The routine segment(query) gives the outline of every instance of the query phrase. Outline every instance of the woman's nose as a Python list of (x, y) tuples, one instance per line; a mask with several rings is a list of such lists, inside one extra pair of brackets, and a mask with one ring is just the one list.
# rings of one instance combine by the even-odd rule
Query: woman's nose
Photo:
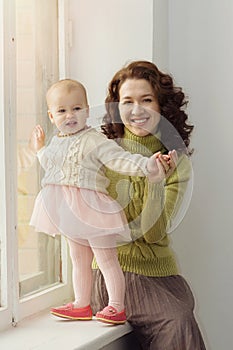
[(139, 105), (141, 104), (135, 103), (134, 102), (132, 110), (132, 114), (136, 115), (140, 115), (143, 111), (143, 107), (141, 106)]

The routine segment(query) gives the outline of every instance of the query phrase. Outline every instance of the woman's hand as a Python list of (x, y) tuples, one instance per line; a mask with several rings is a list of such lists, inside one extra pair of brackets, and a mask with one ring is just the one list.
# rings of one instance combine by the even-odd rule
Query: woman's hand
[(175, 170), (178, 158), (177, 153), (175, 150), (168, 152), (168, 155), (164, 155), (159, 152), (156, 153), (149, 158), (147, 166), (149, 173), (148, 177), (147, 175), (149, 181), (153, 183), (158, 183), (169, 177), (174, 171)]
[(35, 153), (39, 151), (45, 144), (45, 136), (43, 128), (39, 125), (36, 125), (32, 131), (29, 141), (29, 148)]

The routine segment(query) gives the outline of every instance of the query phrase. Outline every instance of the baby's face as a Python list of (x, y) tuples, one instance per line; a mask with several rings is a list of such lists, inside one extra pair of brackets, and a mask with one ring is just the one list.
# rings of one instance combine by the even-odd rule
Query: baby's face
[(55, 90), (50, 98), (49, 105), (49, 110), (48, 112), (51, 122), (55, 124), (59, 131), (63, 134), (72, 134), (77, 132), (81, 130), (86, 126), (86, 122), (88, 115), (88, 107), (85, 95), (82, 89), (80, 88), (75, 89), (68, 92), (63, 89), (57, 89)]

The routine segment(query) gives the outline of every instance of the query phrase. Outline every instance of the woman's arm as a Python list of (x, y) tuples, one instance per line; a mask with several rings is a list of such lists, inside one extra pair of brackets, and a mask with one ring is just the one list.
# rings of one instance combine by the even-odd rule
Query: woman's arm
[(182, 204), (184, 198), (188, 183), (190, 181), (192, 173), (191, 163), (189, 159), (186, 155), (182, 155), (178, 160), (176, 169), (167, 179), (165, 183), (155, 184), (149, 184), (145, 187), (145, 191), (143, 209), (141, 213), (141, 227), (144, 239), (149, 243), (156, 243), (165, 237), (172, 224), (173, 220), (176, 216)]

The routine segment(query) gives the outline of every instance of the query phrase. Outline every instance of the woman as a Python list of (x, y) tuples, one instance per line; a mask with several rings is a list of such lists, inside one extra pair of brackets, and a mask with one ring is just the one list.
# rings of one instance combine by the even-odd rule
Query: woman
[[(159, 350), (204, 350), (205, 346), (193, 313), (194, 305), (194, 299), (191, 291), (187, 283), (179, 273), (175, 257), (169, 245), (168, 232), (172, 231), (174, 219), (179, 220), (180, 211), (189, 180), (191, 176), (191, 167), (189, 157), (192, 152), (189, 148), (191, 133), (194, 127), (186, 122), (188, 118), (184, 110), (187, 102), (181, 88), (175, 87), (171, 76), (163, 73), (151, 62), (143, 61), (136, 61), (131, 63), (117, 72), (110, 83), (106, 103), (107, 113), (104, 119), (103, 132), (108, 138), (115, 139), (125, 149), (133, 153), (140, 153), (147, 156), (159, 151), (167, 155), (171, 150), (176, 149), (178, 156), (175, 166), (171, 161), (171, 168), (168, 173), (164, 173), (164, 181), (154, 184), (141, 177), (123, 176), (106, 168), (106, 174), (110, 181), (108, 189), (111, 196), (119, 201), (124, 209), (131, 231), (132, 243), (118, 247), (118, 258), (125, 275), (126, 285), (126, 308), (127, 318), (140, 342), (142, 349)], [(107, 295), (102, 275), (94, 261), (94, 285), (93, 302), (94, 308), (99, 309), (106, 303)]]

